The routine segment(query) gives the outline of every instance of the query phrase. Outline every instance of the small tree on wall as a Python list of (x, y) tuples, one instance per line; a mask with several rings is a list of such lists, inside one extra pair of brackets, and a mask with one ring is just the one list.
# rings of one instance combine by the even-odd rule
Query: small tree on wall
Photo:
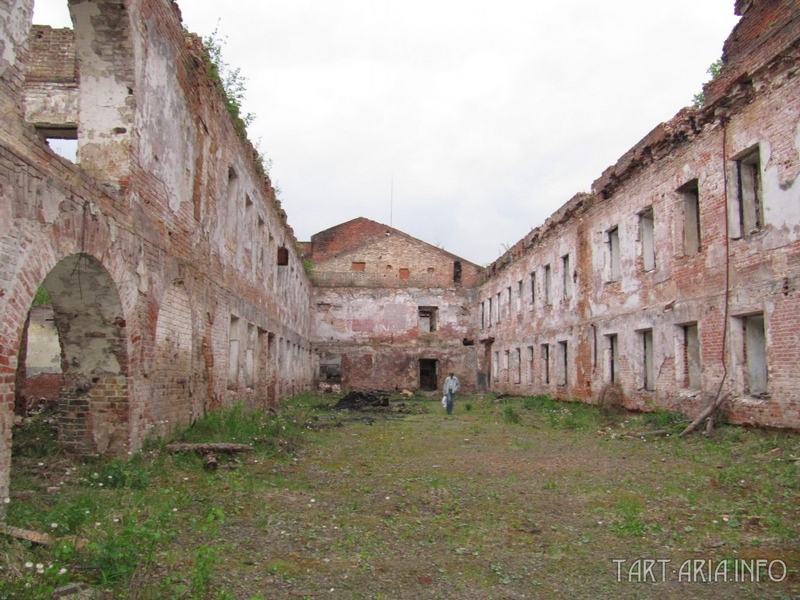
[(718, 59), (711, 64), (707, 70), (707, 73), (712, 77), (703, 86), (703, 90), (693, 97), (693, 105), (696, 107), (701, 107), (705, 102), (705, 91), (708, 85), (718, 77), (724, 65), (722, 59)]

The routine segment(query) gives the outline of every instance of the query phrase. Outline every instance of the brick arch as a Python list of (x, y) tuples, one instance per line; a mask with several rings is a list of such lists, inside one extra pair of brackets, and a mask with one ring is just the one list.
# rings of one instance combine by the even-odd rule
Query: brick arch
[(189, 295), (183, 284), (175, 282), (164, 293), (159, 309), (155, 337), (156, 371), (153, 378), (151, 390), (151, 415), (155, 433), (162, 436), (178, 427), (187, 426), (199, 416), (199, 412), (194, 401), (193, 376), (193, 317)]
[(60, 260), (44, 278), (43, 285), (52, 300), (55, 323), (60, 338), (62, 351), (61, 359), (64, 382), (59, 397), (59, 438), (64, 447), (77, 453), (103, 453), (124, 454), (129, 442), (128, 361), (126, 324), (116, 284), (104, 266), (94, 257), (84, 254), (73, 254)]
[[(128, 332), (116, 284), (108, 270), (95, 258), (86, 254), (71, 254), (58, 260), (53, 249), (44, 239), (37, 252), (20, 261), (17, 278), (0, 303), (6, 326), (0, 330), (0, 520), (4, 514), (10, 479), (13, 412), (16, 376), (19, 365), (19, 355), (26, 317), (40, 283), (47, 289), (53, 302), (54, 315), (62, 347), (62, 367), (64, 382), (60, 395), (60, 436), (66, 448), (79, 453), (109, 452), (121, 455), (128, 449), (130, 440), (129, 424), (128, 379), (129, 367)], [(84, 346), (92, 349), (85, 357), (81, 350)], [(82, 401), (84, 410), (77, 410)]]

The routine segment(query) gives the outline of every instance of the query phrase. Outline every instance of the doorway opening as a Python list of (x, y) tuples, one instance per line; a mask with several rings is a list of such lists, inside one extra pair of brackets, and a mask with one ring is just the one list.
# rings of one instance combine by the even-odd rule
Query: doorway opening
[(420, 389), (424, 391), (434, 391), (438, 389), (437, 366), (437, 359), (419, 359), (419, 371)]

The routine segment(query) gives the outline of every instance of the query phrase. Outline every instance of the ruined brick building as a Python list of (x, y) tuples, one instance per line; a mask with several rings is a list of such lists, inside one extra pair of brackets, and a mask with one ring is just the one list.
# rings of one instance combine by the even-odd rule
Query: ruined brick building
[[(257, 407), (310, 387), (313, 380), (311, 286), (297, 251), (294, 237), (249, 144), (229, 114), (220, 88), (209, 76), (209, 61), (198, 37), (184, 34), (177, 5), (167, 0), (69, 1), (74, 30), (31, 27), (33, 0), (2, 0), (0, 8), (0, 292), (0, 498), (8, 498), (13, 411), (25, 378), (28, 311), (40, 285), (49, 293), (61, 347), (59, 407), (60, 438), (66, 447), (76, 452), (121, 454), (139, 448), (145, 439), (185, 425), (207, 411), (240, 400)], [(56, 155), (45, 141), (52, 138), (77, 139), (77, 164)]]
[(480, 370), (488, 374), (493, 389), (509, 392), (547, 392), (564, 398), (597, 399), (607, 386), (615, 386), (628, 407), (649, 410), (657, 407), (695, 414), (721, 392), (733, 395), (726, 412), (733, 421), (800, 428), (800, 185), (800, 92), (798, 84), (800, 13), (796, 0), (738, 1), (735, 9), (742, 18), (723, 47), (723, 71), (705, 90), (705, 103), (700, 108), (687, 108), (653, 130), (594, 183), (590, 194), (578, 194), (489, 268), (478, 298), (479, 339), (484, 348)]
[[(723, 72), (705, 89), (705, 102), (658, 126), (595, 182), (589, 194), (579, 194), (486, 270), (387, 226), (360, 218), (317, 234), (299, 245), (249, 144), (228, 111), (199, 39), (182, 31), (179, 9), (171, 0), (69, 0), (73, 30), (31, 27), (32, 0), (0, 0), (0, 498), (8, 498), (13, 415), (36, 377), (57, 389), (61, 441), (74, 452), (123, 454), (216, 408), (240, 400), (261, 407), (326, 380), (351, 388), (438, 388), (446, 371), (456, 370), (465, 389), (548, 394), (594, 402), (611, 386), (629, 408), (669, 408), (693, 414), (722, 392), (733, 395), (725, 410), (733, 421), (800, 428), (800, 187), (800, 94), (798, 88), (800, 12), (797, 0), (738, 0), (735, 11), (743, 17), (725, 44)], [(58, 360), (25, 349), (44, 334), (44, 321), (57, 333)], [(55, 155), (46, 140), (74, 139), (78, 148), (74, 162)], [(47, 291), (53, 304), (48, 317), (29, 310), (40, 286)]]
[[(303, 248), (314, 267), (312, 271), (315, 339), (322, 380), (341, 383), (345, 388), (440, 390), (443, 381), (442, 368), (467, 374), (475, 371), (476, 342), (474, 337), (473, 312), (481, 271), (478, 266), (387, 226), (360, 218), (316, 234)], [(477, 382), (475, 376), (465, 376), (464, 388), (475, 390)]]

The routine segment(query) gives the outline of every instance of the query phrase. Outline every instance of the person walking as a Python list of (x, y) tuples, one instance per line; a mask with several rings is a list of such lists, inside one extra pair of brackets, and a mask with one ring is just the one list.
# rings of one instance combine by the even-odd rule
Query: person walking
[(460, 384), (458, 378), (451, 371), (449, 375), (445, 380), (444, 385), (444, 393), (446, 397), (446, 408), (447, 414), (452, 414), (454, 403), (454, 394), (459, 390)]

